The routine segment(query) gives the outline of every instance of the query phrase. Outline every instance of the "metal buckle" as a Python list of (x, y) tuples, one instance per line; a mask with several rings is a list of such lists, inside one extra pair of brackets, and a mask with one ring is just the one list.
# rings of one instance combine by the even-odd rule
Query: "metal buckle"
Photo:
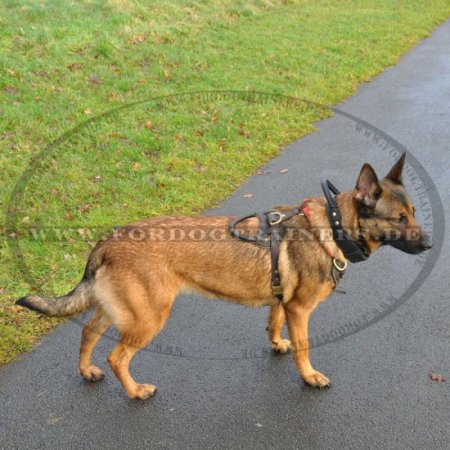
[[(272, 226), (277, 225), (281, 223), (283, 218), (284, 218), (284, 215), (277, 211), (273, 211), (268, 214), (270, 214), (269, 217), (268, 218), (270, 226)], [(270, 218), (270, 215), (271, 215), (274, 214), (278, 216), (277, 219), (276, 218), (273, 222)]]
[(281, 295), (283, 294), (283, 290), (281, 286), (278, 286), (272, 285), (272, 294), (276, 296), (277, 295)]
[[(335, 258), (333, 258), (333, 266), (340, 272), (344, 272), (346, 269), (348, 265), (348, 262), (346, 261), (342, 261)], [(341, 264), (343, 265), (338, 265)]]

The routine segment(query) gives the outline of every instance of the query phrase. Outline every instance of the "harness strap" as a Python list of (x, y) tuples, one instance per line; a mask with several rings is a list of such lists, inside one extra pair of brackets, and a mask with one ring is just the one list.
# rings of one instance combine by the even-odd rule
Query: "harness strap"
[(272, 269), (271, 276), (271, 284), (272, 294), (281, 301), (283, 300), (283, 290), (281, 286), (281, 277), (279, 271), (279, 265), (280, 245), (282, 239), (277, 229), (271, 235), (271, 244), (270, 248), (271, 252), (271, 265)]
[[(286, 211), (272, 211), (261, 213), (255, 213), (231, 220), (229, 226), (229, 232), (231, 236), (245, 242), (252, 243), (266, 248), (270, 248), (271, 260), (271, 284), (272, 294), (281, 301), (283, 300), (283, 292), (279, 267), (280, 246), (286, 230), (282, 223), (294, 216), (301, 214), (305, 215), (308, 220), (311, 221), (311, 213), (307, 204), (308, 198), (303, 203), (302, 208), (296, 208)], [(342, 228), (342, 222), (339, 210), (334, 198), (330, 192), (331, 190), (335, 195), (340, 192), (327, 180), (323, 180), (322, 185), (327, 201), (327, 210), (334, 239), (343, 252), (346, 258), (353, 262), (361, 261), (367, 258), (363, 248), (351, 240), (349, 241), (345, 232)], [(325, 249), (332, 260), (331, 273), (336, 289), (347, 268), (347, 262), (339, 260), (332, 255), (329, 251)], [(249, 235), (246, 231), (239, 231), (235, 229), (239, 223), (254, 217), (259, 218), (259, 229), (256, 236)], [(347, 241), (341, 242), (338, 237), (342, 232), (345, 236)]]
[[(282, 223), (294, 216), (302, 213), (301, 209), (295, 208), (284, 212), (276, 211), (271, 211), (263, 213), (257, 213), (233, 219), (229, 225), (229, 232), (231, 236), (245, 242), (249, 242), (263, 247), (270, 248), (271, 260), (271, 284), (272, 294), (281, 301), (283, 300), (283, 291), (281, 285), (281, 278), (279, 270), (279, 265), (280, 245), (286, 230)], [(236, 230), (237, 225), (241, 222), (256, 216), (259, 220), (259, 229), (256, 236), (248, 235), (244, 232)]]

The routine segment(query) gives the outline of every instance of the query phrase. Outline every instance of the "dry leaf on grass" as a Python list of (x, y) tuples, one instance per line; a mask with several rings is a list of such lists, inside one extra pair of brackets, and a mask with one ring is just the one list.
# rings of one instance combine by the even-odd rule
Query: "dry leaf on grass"
[(208, 166), (199, 164), (198, 164), (195, 165), (195, 170), (200, 173), (204, 173), (208, 171)]
[(140, 34), (133, 37), (130, 41), (130, 43), (135, 44), (135, 45), (144, 43), (146, 40), (146, 36), (144, 34)]
[(71, 63), (67, 65), (67, 68), (72, 71), (74, 71), (82, 68), (82, 64), (80, 63)]
[(88, 204), (85, 204), (77, 206), (77, 210), (82, 213), (88, 211), (91, 207), (92, 206)]
[(100, 84), (101, 82), (97, 74), (94, 73), (89, 76), (89, 82), (95, 84)]
[(12, 94), (16, 94), (17, 92), (17, 90), (12, 86), (8, 85), (3, 88), (3, 90), (7, 93)]

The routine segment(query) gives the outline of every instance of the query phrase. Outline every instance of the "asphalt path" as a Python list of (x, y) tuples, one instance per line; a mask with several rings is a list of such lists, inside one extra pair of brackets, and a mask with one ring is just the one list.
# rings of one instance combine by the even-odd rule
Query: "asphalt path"
[[(106, 371), (106, 380), (96, 384), (84, 383), (76, 372), (80, 330), (79, 322), (70, 321), (47, 336), (35, 351), (0, 369), (0, 448), (121, 448), (321, 448), (325, 449), (344, 448), (450, 448), (450, 363), (449, 240), (442, 238), (449, 233), (450, 183), (450, 22), (445, 23), (391, 68), (360, 88), (357, 94), (336, 108), (370, 124), (366, 126), (340, 112), (317, 124), (317, 131), (294, 143), (263, 168), (267, 174), (254, 176), (218, 209), (206, 214), (238, 214), (269, 209), (278, 204), (297, 204), (304, 197), (320, 194), (320, 178), (327, 177), (343, 190), (353, 188), (360, 166), (368, 160), (383, 175), (389, 170), (403, 145), (416, 160), (406, 177), (406, 184), (418, 206), (418, 217), (430, 226), (439, 244), (425, 260), (385, 248), (364, 263), (350, 266), (342, 286), (346, 294), (336, 293), (315, 312), (310, 326), (313, 343), (312, 364), (332, 379), (333, 386), (325, 391), (308, 388), (300, 379), (291, 357), (274, 355), (269, 350), (265, 329), (267, 309), (248, 309), (223, 302), (205, 300), (196, 296), (182, 296), (175, 304), (174, 311), (161, 335), (134, 359), (131, 370), (138, 381), (157, 384), (158, 394), (145, 402), (128, 400), (105, 360), (114, 343), (114, 334), (100, 342), (93, 361)], [(430, 373), (442, 375), (447, 381), (431, 381)]]

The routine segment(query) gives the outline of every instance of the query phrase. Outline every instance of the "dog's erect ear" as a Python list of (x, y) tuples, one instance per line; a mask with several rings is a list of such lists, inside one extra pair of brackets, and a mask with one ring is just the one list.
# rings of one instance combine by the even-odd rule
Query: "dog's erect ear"
[(357, 181), (355, 189), (355, 198), (365, 206), (370, 208), (374, 208), (379, 197), (381, 193), (381, 188), (378, 181), (378, 178), (374, 170), (370, 164), (365, 163), (362, 168)]
[(385, 178), (390, 180), (398, 184), (402, 184), (402, 173), (406, 155), (406, 152), (401, 155), (401, 156), (398, 161), (394, 164), (390, 171)]

